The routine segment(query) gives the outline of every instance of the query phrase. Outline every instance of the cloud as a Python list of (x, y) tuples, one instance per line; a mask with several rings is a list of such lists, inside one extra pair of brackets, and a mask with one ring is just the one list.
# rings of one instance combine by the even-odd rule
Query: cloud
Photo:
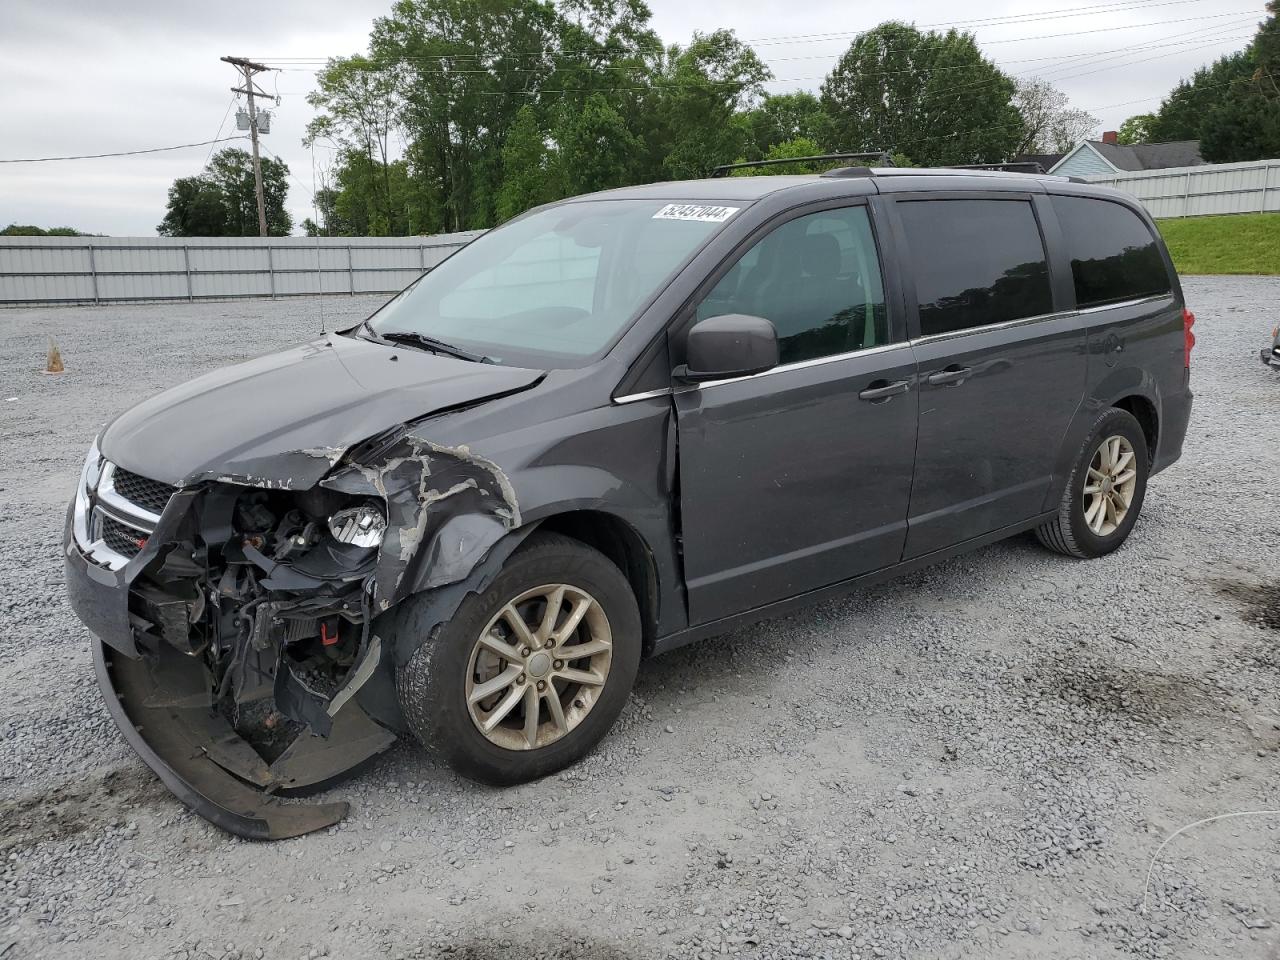
[[(271, 57), (347, 55), (365, 48), (373, 19), (389, 11), (391, 0), (316, 0), (268, 3), (234, 0), (210, 4), (202, 0), (0, 0), (0, 115), (6, 119), (0, 158), (111, 152), (212, 139), (231, 101), (236, 72), (218, 59), (225, 54)], [(1229, 11), (1215, 5), (1183, 4), (976, 28), (980, 44), (1011, 73), (1042, 74), (1113, 130), (1127, 115), (1152, 109), (1181, 76), (1246, 43), (1261, 15), (1240, 8), (1238, 16), (1190, 20)], [(154, 235), (172, 179), (199, 172), (209, 149), (194, 149), (129, 158), (0, 166), (0, 220), (75, 227), (115, 235)], [(840, 0), (813, 0), (800, 6), (732, 0), (651, 0), (654, 27), (666, 42), (685, 42), (694, 31), (732, 27), (742, 39), (753, 40), (778, 79), (770, 90), (815, 89), (854, 32), (874, 26), (881, 15)], [(309, 71), (263, 74), (260, 84), (284, 96), (264, 146), (287, 161), (293, 174), (289, 205), (297, 223), (310, 214), (311, 154), (300, 143), (312, 111), (304, 100), (313, 83)], [(943, 0), (919, 0), (893, 8), (893, 14), (923, 26), (959, 19), (954, 6)], [(1009, 3), (982, 8), (982, 17), (1028, 14), (1025, 6)], [(1052, 17), (1057, 9), (1045, 2), (1040, 17)], [(1180, 18), (1186, 22), (1127, 28)], [(225, 136), (235, 125), (231, 115), (222, 129)]]

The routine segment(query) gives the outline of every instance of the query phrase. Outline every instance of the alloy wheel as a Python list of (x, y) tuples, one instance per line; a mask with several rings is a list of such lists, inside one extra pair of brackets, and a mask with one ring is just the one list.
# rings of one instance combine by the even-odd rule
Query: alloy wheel
[(534, 587), (511, 600), (496, 613), (477, 639), (468, 663), (465, 692), (469, 714), (477, 729), (493, 744), (509, 750), (533, 750), (555, 742), (574, 730), (594, 707), (607, 681), (613, 652), (611, 627), (600, 603), (586, 591), (568, 584), (560, 583)]
[(1110, 535), (1123, 523), (1132, 505), (1137, 485), (1136, 457), (1132, 444), (1123, 435), (1113, 435), (1103, 440), (1096, 449), (1090, 463), (1084, 483), (1084, 518), (1089, 528), (1095, 535), (1103, 537)]

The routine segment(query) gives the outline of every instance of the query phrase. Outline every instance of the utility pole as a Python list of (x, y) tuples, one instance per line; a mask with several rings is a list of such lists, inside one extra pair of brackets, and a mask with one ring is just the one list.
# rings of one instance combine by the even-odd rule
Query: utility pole
[(219, 59), (241, 69), (244, 79), (244, 87), (232, 87), (232, 92), (246, 94), (248, 102), (249, 125), (251, 136), (256, 201), (260, 236), (267, 237), (268, 235), (259, 150), (257, 115), (254, 96), (267, 96), (256, 88), (252, 79), (255, 74), (267, 71), (269, 67), (241, 58), (225, 56)]

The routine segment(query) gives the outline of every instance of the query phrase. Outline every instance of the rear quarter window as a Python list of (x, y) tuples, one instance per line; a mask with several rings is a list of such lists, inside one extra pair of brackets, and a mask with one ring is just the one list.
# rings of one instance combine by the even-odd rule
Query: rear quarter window
[(1077, 303), (1080, 308), (1103, 305), (1164, 294), (1171, 291), (1171, 281), (1157, 242), (1147, 224), (1134, 212), (1121, 204), (1095, 198), (1055, 196), (1050, 199), (1062, 231), (1071, 265)]

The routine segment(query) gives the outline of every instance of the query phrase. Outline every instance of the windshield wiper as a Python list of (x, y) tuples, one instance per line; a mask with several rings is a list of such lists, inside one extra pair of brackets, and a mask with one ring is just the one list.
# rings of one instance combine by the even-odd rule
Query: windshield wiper
[(383, 341), (405, 344), (434, 352), (477, 363), (494, 363), (493, 358), (467, 351), (446, 342), (422, 333), (411, 331), (393, 331), (376, 333)]

